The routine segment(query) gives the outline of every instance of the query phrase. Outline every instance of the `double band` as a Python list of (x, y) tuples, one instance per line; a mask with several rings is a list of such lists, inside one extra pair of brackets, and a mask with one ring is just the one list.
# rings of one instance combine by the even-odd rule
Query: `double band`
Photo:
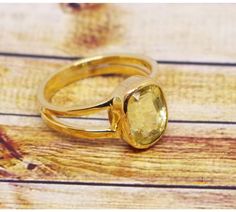
[[(166, 129), (167, 123), (167, 107), (163, 93), (157, 82), (153, 79), (157, 71), (157, 63), (153, 60), (149, 58), (131, 55), (107, 55), (88, 58), (79, 60), (53, 74), (42, 83), (37, 96), (41, 106), (41, 116), (48, 126), (58, 131), (78, 137), (87, 138), (121, 138), (134, 147), (141, 149), (148, 148), (157, 142)], [(112, 93), (112, 94), (102, 101), (94, 104), (81, 106), (81, 104), (70, 107), (55, 105), (51, 103), (51, 99), (59, 90), (76, 81), (90, 77), (99, 76), (108, 74), (120, 74), (130, 76), (121, 83)], [(110, 126), (106, 128), (97, 127), (93, 129), (90, 129), (67, 122), (61, 117), (77, 117), (97, 112), (102, 110), (107, 110), (109, 119)]]

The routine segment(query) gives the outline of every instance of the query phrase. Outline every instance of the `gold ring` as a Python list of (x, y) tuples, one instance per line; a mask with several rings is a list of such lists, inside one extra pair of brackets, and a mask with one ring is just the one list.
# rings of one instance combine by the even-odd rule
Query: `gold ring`
[[(38, 99), (41, 106), (40, 110), (42, 119), (46, 122), (47, 125), (56, 130), (76, 137), (89, 138), (121, 138), (133, 147), (140, 149), (148, 148), (156, 143), (163, 134), (167, 126), (168, 118), (168, 114), (166, 102), (163, 93), (154, 78), (157, 72), (157, 62), (145, 56), (129, 55), (112, 55), (98, 56), (79, 60), (53, 74), (46, 80), (42, 84), (38, 92)], [(74, 82), (85, 78), (109, 74), (117, 74), (128, 75), (129, 77), (120, 83), (110, 96), (100, 102), (90, 105), (66, 107), (55, 105), (51, 103), (52, 97), (61, 89)], [(68, 117), (77, 117), (97, 112), (103, 110), (107, 110), (109, 119), (109, 128), (98, 128), (90, 129), (66, 122), (63, 118)]]

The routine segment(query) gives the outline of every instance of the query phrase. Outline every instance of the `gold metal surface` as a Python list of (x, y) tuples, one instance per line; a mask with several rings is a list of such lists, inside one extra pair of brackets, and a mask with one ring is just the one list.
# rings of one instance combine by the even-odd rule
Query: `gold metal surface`
[[(157, 63), (153, 60), (146, 57), (134, 55), (107, 55), (88, 58), (79, 60), (57, 72), (52, 75), (42, 83), (37, 96), (41, 106), (41, 117), (51, 128), (64, 133), (78, 137), (89, 138), (121, 138), (134, 147), (140, 149), (144, 149), (150, 147), (158, 141), (166, 129), (168, 118), (167, 108), (164, 96), (161, 89), (153, 78), (157, 73)], [(81, 106), (66, 107), (54, 105), (51, 102), (52, 97), (61, 89), (74, 82), (85, 78), (109, 74), (119, 74), (130, 76), (125, 80), (114, 90), (112, 94), (102, 101), (94, 104)], [(103, 110), (107, 110), (109, 117), (110, 127), (104, 128), (97, 127), (93, 129), (89, 129), (71, 124), (60, 118), (63, 117), (77, 117), (97, 112)], [(148, 106), (142, 105), (133, 107), (129, 107), (131, 96), (139, 103), (146, 102)], [(149, 139), (148, 135), (144, 136), (150, 142), (140, 142), (137, 136), (149, 132), (153, 139)], [(140, 91), (143, 96), (149, 95), (149, 102), (139, 101), (139, 97), (135, 98)], [(148, 117), (152, 117), (152, 121), (157, 122), (156, 125), (146, 125), (151, 127), (151, 129), (146, 129), (144, 124), (149, 122)], [(130, 117), (130, 113), (127, 108), (135, 108), (137, 117)], [(132, 123), (142, 121), (143, 127), (137, 129), (134, 124), (130, 125), (132, 118)], [(148, 116), (142, 114), (142, 110), (144, 106), (147, 108), (152, 108), (152, 111), (146, 112)], [(154, 93), (148, 88), (155, 87), (156, 92)], [(154, 116), (160, 117), (157, 120)]]

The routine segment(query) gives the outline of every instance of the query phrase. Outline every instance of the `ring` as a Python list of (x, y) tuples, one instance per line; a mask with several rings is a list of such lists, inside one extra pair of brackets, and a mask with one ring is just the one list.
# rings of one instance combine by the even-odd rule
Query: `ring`
[[(57, 131), (77, 137), (93, 139), (98, 138), (120, 138), (125, 141), (133, 147), (139, 149), (145, 149), (150, 147), (156, 143), (163, 134), (167, 126), (168, 118), (168, 114), (167, 107), (163, 92), (155, 80), (157, 69), (157, 62), (147, 57), (127, 54), (129, 55), (109, 55), (92, 57), (78, 60), (70, 65), (65, 67), (48, 77), (41, 85), (38, 92), (38, 98), (40, 105), (40, 110), (41, 116), (47, 125)], [(60, 106), (51, 103), (52, 98), (59, 90), (76, 81), (90, 77), (107, 75), (116, 74), (129, 76), (116, 87), (112, 94), (102, 101), (90, 105)], [(103, 110), (107, 110), (109, 119), (109, 127), (105, 128), (98, 127), (91, 129), (67, 122), (65, 118), (78, 117), (98, 112)]]

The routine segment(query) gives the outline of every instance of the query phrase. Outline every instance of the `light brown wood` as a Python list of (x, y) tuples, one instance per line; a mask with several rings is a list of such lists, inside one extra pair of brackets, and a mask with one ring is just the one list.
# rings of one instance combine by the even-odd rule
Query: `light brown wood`
[[(90, 140), (69, 138), (55, 132), (44, 126), (37, 127), (27, 126), (22, 127), (18, 126), (2, 126), (2, 131), (1, 140), (5, 146), (5, 150), (2, 155), (3, 159), (2, 166), (9, 177), (15, 179), (35, 179), (76, 181), (89, 182), (103, 182), (138, 183), (143, 184), (147, 183), (154, 184), (192, 185), (231, 186), (235, 185), (236, 181), (235, 175), (236, 175), (235, 157), (236, 153), (235, 144), (235, 134), (233, 138), (229, 135), (235, 132), (235, 126), (231, 127), (226, 127), (222, 125), (212, 126), (208, 133), (205, 127), (207, 125), (189, 124), (171, 124), (170, 128), (159, 144), (149, 150), (143, 151), (134, 151), (125, 143), (119, 140)], [(172, 135), (172, 129), (178, 128), (176, 135)], [(214, 132), (218, 132), (218, 137), (214, 137)], [(225, 127), (225, 134), (221, 134), (224, 127)], [(7, 176), (3, 172), (2, 177)], [(191, 131), (191, 134), (186, 132)]]
[[(236, 115), (234, 111), (236, 110), (236, 67), (207, 66), (171, 65), (159, 65), (159, 74), (157, 79), (165, 93), (168, 104), (169, 112), (169, 118), (172, 120), (193, 120), (230, 121), (236, 121)], [(0, 112), (7, 113), (34, 114), (38, 113), (38, 108), (36, 98), (37, 89), (41, 81), (51, 73), (57, 70), (64, 65), (68, 64), (68, 61), (42, 60), (19, 58), (13, 58), (1, 57), (0, 60), (1, 65), (0, 70), (1, 75), (0, 82), (1, 93), (0, 94)], [(110, 77), (106, 78), (98, 77), (96, 80), (92, 79), (87, 79), (71, 86), (66, 90), (58, 94), (58, 98), (55, 102), (59, 104), (88, 103), (92, 102), (90, 96), (93, 96), (93, 100), (96, 101), (107, 96), (122, 79)]]
[(29, 184), (11, 183), (1, 183), (0, 198), (1, 208), (115, 208), (138, 208), (136, 209), (145, 208), (236, 208), (236, 191), (223, 190), (199, 189), (148, 188), (103, 186), (68, 185)]
[[(57, 180), (105, 183), (127, 183), (177, 185), (220, 186), (235, 186), (235, 149), (236, 125), (232, 124), (217, 123), (224, 121), (235, 121), (234, 110), (235, 105), (233, 93), (235, 83), (235, 67), (223, 67), (193, 66), (183, 65), (178, 66), (168, 65), (160, 65), (160, 74), (158, 79), (166, 93), (168, 101), (170, 116), (171, 120), (180, 120), (192, 121), (201, 120), (207, 122), (202, 124), (196, 123), (174, 123), (170, 122), (166, 135), (159, 144), (149, 150), (142, 152), (135, 152), (123, 142), (118, 140), (97, 140), (91, 141), (80, 139), (69, 138), (53, 131), (43, 124), (42, 120), (38, 117), (27, 117), (31, 114), (37, 115), (38, 111), (36, 99), (37, 86), (43, 78), (68, 62), (64, 61), (27, 59), (2, 57), (1, 62), (1, 102), (0, 106), (2, 115), (0, 116), (1, 126), (1, 142), (0, 157), (4, 159), (0, 163), (0, 175), (2, 179), (8, 178), (12, 179)], [(59, 93), (55, 100), (56, 104), (71, 104), (78, 100), (82, 102), (89, 102), (88, 94), (98, 99), (103, 97), (97, 88), (101, 88), (101, 92), (105, 95), (120, 82), (121, 78), (97, 78), (85, 80), (80, 83), (70, 86)], [(105, 121), (95, 120), (88, 120), (89, 124), (101, 124)], [(207, 121), (216, 121), (215, 124), (208, 124)], [(87, 95), (79, 96), (79, 91)], [(151, 207), (153, 203), (147, 204), (145, 207)], [(213, 83), (219, 81), (222, 86), (218, 87), (218, 83)], [(208, 79), (212, 79), (212, 83), (208, 84)], [(99, 118), (105, 114), (98, 114)], [(225, 204), (218, 202), (219, 206)], [(124, 163), (124, 157), (128, 163)], [(161, 207), (162, 203), (156, 203)], [(177, 207), (178, 203), (172, 206)], [(176, 95), (176, 90), (180, 92)]]
[(2, 30), (0, 41), (0, 49), (10, 52), (29, 53), (55, 55), (87, 55), (96, 54), (104, 52), (115, 52), (124, 51), (138, 53), (147, 54), (157, 59), (166, 60), (188, 60), (225, 62), (226, 61), (235, 61), (236, 56), (235, 51), (236, 41), (232, 38), (236, 37), (236, 31), (234, 25), (234, 21), (236, 17), (235, 10), (236, 5), (232, 4), (216, 4), (212, 5), (196, 4), (157, 4), (153, 5), (143, 4), (128, 4), (104, 5), (85, 10), (68, 8), (64, 8), (57, 4), (39, 4), (35, 7), (29, 4), (16, 5), (18, 6), (13, 5), (0, 5), (1, 21), (0, 26)]
[[(236, 208), (236, 202), (236, 112), (236, 66), (216, 66), (160, 64), (157, 79), (166, 95), (170, 120), (166, 134), (156, 146), (145, 151), (136, 151), (120, 140), (89, 140), (72, 138), (53, 131), (44, 124), (39, 116), (36, 94), (40, 82), (47, 76), (71, 61), (60, 56), (84, 56), (101, 53), (122, 51), (145, 54), (160, 60), (235, 62), (235, 38), (236, 32), (234, 27), (235, 13), (235, 5), (226, 4), (220, 5), (183, 5), (114, 4), (77, 7), (55, 4), (38, 4), (37, 6), (25, 4), (15, 6), (16, 5), (0, 5), (1, 20), (0, 53), (0, 208), (9, 208), (143, 208)], [(99, 77), (92, 79), (87, 79), (69, 86), (58, 93), (53, 100), (55, 104), (90, 103), (93, 95), (93, 101), (103, 98), (121, 82), (121, 77)], [(80, 124), (97, 125), (107, 124), (105, 112), (85, 119), (72, 119)], [(65, 181), (64, 185), (58, 185), (58, 181)], [(71, 182), (77, 182), (77, 185), (67, 185)], [(32, 179), (35, 183), (23, 182)], [(7, 183), (6, 180), (16, 180)]]

